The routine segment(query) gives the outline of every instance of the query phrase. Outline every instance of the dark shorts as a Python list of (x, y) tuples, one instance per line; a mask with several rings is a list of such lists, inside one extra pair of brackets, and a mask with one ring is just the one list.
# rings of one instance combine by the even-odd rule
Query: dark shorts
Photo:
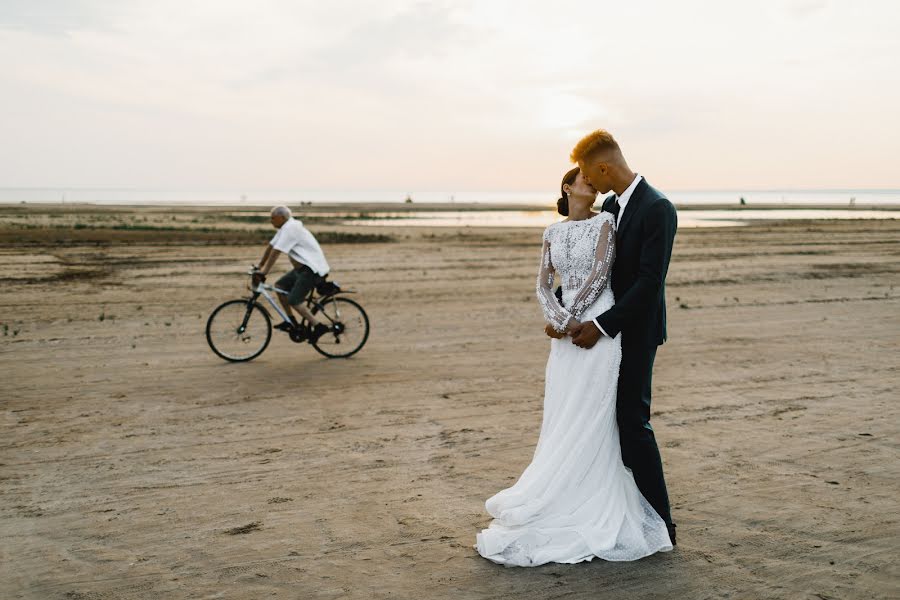
[(289, 272), (277, 280), (275, 288), (288, 292), (288, 301), (293, 306), (299, 305), (320, 280), (320, 276), (304, 265)]

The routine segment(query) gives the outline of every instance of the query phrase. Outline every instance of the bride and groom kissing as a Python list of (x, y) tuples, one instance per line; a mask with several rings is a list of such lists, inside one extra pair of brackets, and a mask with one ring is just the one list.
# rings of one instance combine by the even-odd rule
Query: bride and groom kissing
[[(665, 281), (677, 225), (676, 209), (663, 194), (630, 169), (617, 142), (606, 130), (598, 130), (584, 137), (573, 149), (570, 159), (579, 165), (564, 176), (558, 208), (568, 218), (545, 229), (536, 293), (547, 324), (545, 330), (551, 340), (546, 372), (543, 418), (534, 457), (515, 484), (486, 500), (486, 509), (495, 519), (477, 535), (475, 548), (486, 559), (509, 566), (536, 566), (548, 563), (577, 563), (598, 558), (614, 561), (629, 561), (674, 548), (675, 534), (660, 456), (650, 421), (652, 369), (658, 346), (666, 340)], [(591, 211), (598, 193), (615, 192), (603, 201), (601, 213)], [(561, 289), (553, 291), (554, 276)]]

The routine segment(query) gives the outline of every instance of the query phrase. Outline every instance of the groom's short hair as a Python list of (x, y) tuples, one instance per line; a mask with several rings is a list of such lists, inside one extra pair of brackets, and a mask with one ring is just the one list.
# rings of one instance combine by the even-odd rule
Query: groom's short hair
[(570, 158), (573, 163), (578, 163), (583, 160), (592, 155), (601, 153), (606, 154), (612, 152), (619, 153), (620, 149), (618, 144), (610, 133), (603, 129), (599, 129), (582, 138), (576, 145), (570, 154)]

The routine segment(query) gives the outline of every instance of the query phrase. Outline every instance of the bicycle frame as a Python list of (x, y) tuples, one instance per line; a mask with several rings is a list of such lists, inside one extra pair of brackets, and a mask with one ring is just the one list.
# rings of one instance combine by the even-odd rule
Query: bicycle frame
[[(284, 322), (290, 323), (292, 322), (288, 316), (280, 305), (269, 292), (275, 292), (281, 294), (287, 294), (288, 292), (280, 289), (268, 284), (261, 283), (255, 288), (250, 287), (253, 294), (250, 301), (255, 302), (260, 295), (264, 297)], [(322, 305), (314, 296), (312, 290), (304, 301), (308, 309), (312, 309), (323, 310)], [(337, 293), (326, 297), (333, 297), (342, 294), (354, 293), (353, 290), (341, 290)], [(241, 328), (246, 327), (246, 320), (250, 315), (249, 308), (247, 314)], [(336, 316), (340, 317), (339, 312)]]
[(269, 291), (273, 291), (277, 293), (287, 293), (287, 292), (266, 284), (261, 283), (254, 289), (251, 288), (253, 295), (252, 301), (257, 299), (259, 295), (262, 295), (281, 318), (288, 323), (292, 322), (281, 306), (275, 300)]

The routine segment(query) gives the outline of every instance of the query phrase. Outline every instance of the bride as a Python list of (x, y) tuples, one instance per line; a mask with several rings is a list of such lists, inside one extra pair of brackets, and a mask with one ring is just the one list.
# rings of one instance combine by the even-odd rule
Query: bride
[[(617, 380), (621, 355), (621, 337), (603, 337), (590, 350), (576, 347), (567, 334), (573, 324), (594, 318), (615, 304), (608, 282), (615, 251), (615, 216), (609, 212), (594, 213), (591, 209), (597, 194), (575, 167), (563, 177), (558, 211), (569, 218), (544, 230), (541, 264), (537, 284), (537, 295), (547, 322), (546, 332), (552, 339), (546, 370), (544, 410), (540, 434), (532, 461), (512, 487), (501, 491), (486, 501), (486, 509), (495, 519), (477, 536), (475, 549), (485, 558), (508, 566), (536, 566), (548, 563), (577, 563), (598, 557), (610, 561), (630, 561), (673, 548), (664, 522), (638, 490), (630, 470), (623, 465), (616, 419)], [(562, 288), (562, 303), (552, 292), (554, 272)]]

